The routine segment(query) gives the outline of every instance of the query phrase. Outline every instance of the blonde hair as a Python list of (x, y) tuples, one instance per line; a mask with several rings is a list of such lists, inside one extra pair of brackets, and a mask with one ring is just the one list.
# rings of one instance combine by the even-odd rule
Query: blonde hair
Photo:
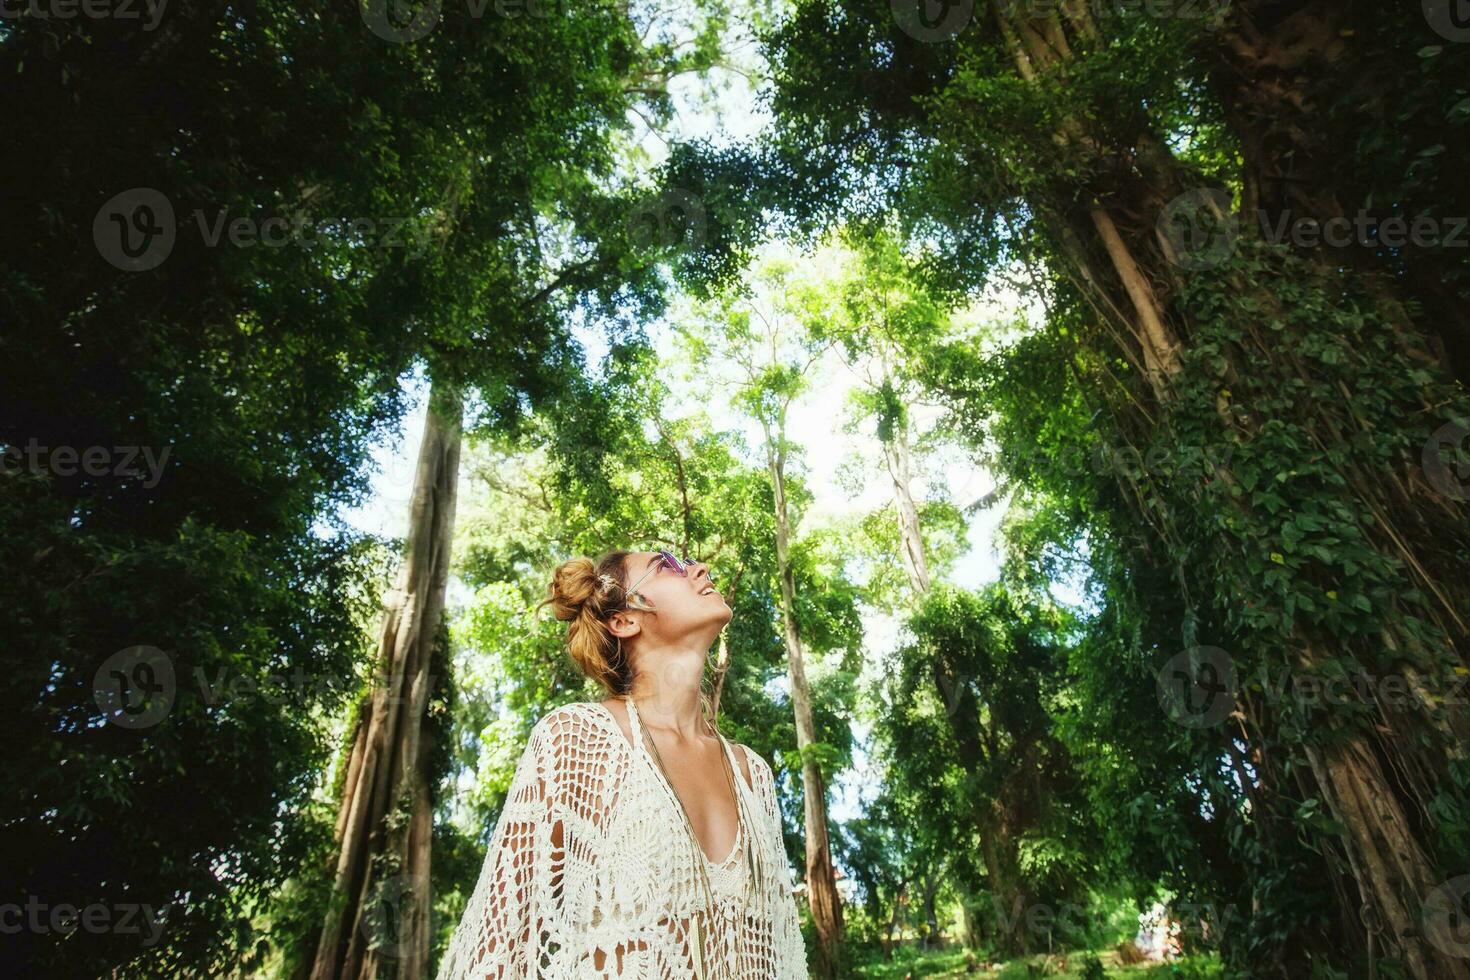
[[(625, 558), (634, 552), (613, 549), (594, 561), (584, 557), (574, 558), (557, 565), (548, 586), (548, 597), (535, 607), (537, 611), (549, 604), (556, 620), (568, 622), (565, 646), (570, 657), (584, 675), (596, 681), (610, 696), (625, 697), (630, 695), (637, 675), (619, 639), (608, 627), (606, 618), (627, 606)], [(701, 675), (700, 705), (702, 717), (713, 731), (717, 731), (711, 698), (705, 688), (707, 672)]]

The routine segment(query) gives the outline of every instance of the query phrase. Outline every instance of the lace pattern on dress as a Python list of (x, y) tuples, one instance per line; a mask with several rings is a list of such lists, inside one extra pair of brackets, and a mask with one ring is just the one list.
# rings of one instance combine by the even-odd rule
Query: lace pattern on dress
[[(694, 917), (701, 919), (707, 980), (797, 980), (806, 976), (806, 964), (770, 765), (744, 746), (752, 782), (748, 784), (729, 746), (729, 761), (736, 775), (739, 828), (732, 854), (717, 866), (690, 839), (679, 812), (670, 806), (668, 787), (642, 743), (630, 744), (608, 708), (597, 702), (576, 702), (553, 710), (536, 723), (516, 770), (475, 889), (441, 963), (437, 980), (523, 978), (527, 980), (685, 980), (694, 976)], [(708, 910), (698, 861), (704, 863), (717, 905)]]

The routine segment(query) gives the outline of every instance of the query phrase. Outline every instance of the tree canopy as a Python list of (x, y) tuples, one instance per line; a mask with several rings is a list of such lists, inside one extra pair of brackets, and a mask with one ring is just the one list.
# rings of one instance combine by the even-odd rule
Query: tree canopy
[[(468, 900), (531, 727), (552, 707), (602, 696), (562, 651), (563, 626), (536, 612), (559, 561), (662, 547), (709, 563), (734, 612), (705, 672), (724, 732), (772, 763), (813, 976), (916, 975), (1004, 960), (1094, 978), (1147, 954), (1138, 916), (1157, 904), (1202, 976), (1470, 978), (1460, 914), (1470, 883), (1470, 771), (1466, 767), (1470, 525), (1470, 251), (1470, 32), (1451, 3), (812, 0), (785, 3), (384, 3), (307, 9), (272, 1), (146, 7), (38, 4), (0, 20), (12, 186), (0, 199), (0, 435), (12, 761), (0, 786), (0, 922), (15, 975), (417, 978), (429, 974)], [(414, 477), (385, 498), (369, 461), (417, 406), (427, 409)], [(362, 531), (347, 515), (363, 505), (409, 515), (402, 539)]]

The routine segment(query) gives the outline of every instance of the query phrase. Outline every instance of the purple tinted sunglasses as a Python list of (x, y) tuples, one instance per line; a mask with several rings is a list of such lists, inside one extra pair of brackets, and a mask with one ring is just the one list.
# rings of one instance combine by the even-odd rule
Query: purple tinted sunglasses
[(632, 586), (626, 590), (625, 594), (631, 596), (648, 576), (655, 573), (661, 568), (666, 568), (681, 576), (687, 576), (695, 562), (686, 558), (681, 560), (668, 551), (660, 549), (657, 553), (657, 558), (646, 573)]

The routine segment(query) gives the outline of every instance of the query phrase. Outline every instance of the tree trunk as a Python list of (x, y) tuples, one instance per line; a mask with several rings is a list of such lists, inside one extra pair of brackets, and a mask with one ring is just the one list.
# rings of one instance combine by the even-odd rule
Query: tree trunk
[(883, 945), (885, 956), (891, 959), (895, 947), (894, 932), (898, 925), (901, 912), (907, 900), (907, 883), (903, 883), (899, 888), (894, 897), (892, 913), (886, 931), (885, 939)]
[(730, 651), (726, 635), (723, 631), (719, 638), (719, 650), (714, 675), (713, 689), (711, 695), (711, 714), (717, 718), (724, 684), (730, 664)]
[[(723, 691), (732, 661), (732, 655), (728, 639), (728, 630), (721, 632), (719, 639), (719, 651), (714, 671), (711, 698), (711, 716), (718, 717)], [(741, 580), (745, 572), (742, 565), (724, 585), (722, 589), (727, 604), (734, 608), (739, 591)]]
[(961, 920), (961, 943), (965, 948), (973, 950), (981, 947), (982, 937), (975, 913), (975, 896), (967, 889), (962, 886), (962, 892), (959, 908)]
[(920, 597), (929, 591), (930, 583), (918, 511), (912, 493), (911, 461), (906, 420), (897, 418), (891, 428), (892, 438), (881, 442), (893, 487), (898, 518), (903, 561), (915, 595)]
[(1031, 952), (1029, 925), (1030, 907), (1029, 894), (1023, 883), (1014, 836), (999, 800), (991, 804), (990, 812), (982, 816), (980, 831), (982, 857), (986, 868), (1001, 946), (1010, 956), (1026, 956)]
[(819, 943), (817, 970), (822, 980), (833, 980), (841, 974), (843, 927), (842, 912), (830, 850), (824, 777), (809, 748), (817, 741), (804, 662), (804, 654), (795, 619), (794, 579), (790, 557), (791, 528), (784, 486), (784, 426), (774, 435), (767, 429), (767, 456), (774, 494), (781, 609), (791, 691), (802, 770), (806, 840), (806, 869), (807, 895)]
[(427, 764), (433, 748), (423, 730), (435, 678), (429, 671), (444, 612), (454, 518), (461, 439), (462, 399), (459, 392), (436, 383), (431, 390), (423, 440), (418, 456), (405, 552), (394, 588), (386, 594), (373, 685), (358, 716), (337, 819), (338, 853), (331, 902), (316, 952), (312, 980), (371, 980), (383, 976), (419, 980), (427, 974), (429, 954), (429, 878), (432, 790)]
[[(1355, 220), (1358, 209), (1368, 207), (1351, 161), (1328, 139), (1325, 102), (1353, 101), (1366, 124), (1389, 126), (1372, 75), (1359, 77), (1357, 99), (1346, 96), (1339, 85), (1345, 65), (1374, 65), (1380, 72), (1393, 70), (1378, 51), (1356, 49), (1370, 33), (1354, 22), (1353, 5), (1330, 0), (1233, 0), (1223, 28), (1205, 46), (1213, 88), (1242, 147), (1245, 222), (1278, 229), (1305, 220), (1323, 224), (1333, 219)], [(1320, 261), (1345, 264), (1377, 280), (1380, 310), (1393, 322), (1414, 323), (1431, 342), (1422, 353), (1437, 360), (1463, 382), (1470, 381), (1470, 315), (1463, 298), (1446, 285), (1446, 264), (1460, 261), (1418, 249), (1401, 272), (1383, 264), (1381, 250), (1369, 247), (1357, 231), (1345, 246), (1318, 241), (1311, 250)], [(1413, 295), (1421, 312), (1413, 317), (1401, 299)], [(1404, 12), (1371, 11), (1372, 18), (1404, 16)], [(1407, 16), (1423, 17), (1417, 9)]]
[(927, 929), (924, 944), (925, 948), (934, 949), (940, 945), (942, 939), (937, 918), (936, 899), (941, 880), (941, 867), (934, 868), (925, 880), (923, 892), (923, 907)]
[[(1375, 934), (1371, 945), (1400, 953), (1411, 976), (1425, 980), (1470, 980), (1470, 961), (1423, 941), (1423, 904), (1443, 881), (1422, 842), (1423, 830), (1418, 814), (1406, 812), (1404, 798), (1414, 801), (1412, 792), (1390, 780), (1383, 757), (1385, 746), (1356, 731), (1324, 747), (1305, 746), (1313, 777), (1334, 818), (1344, 825), (1344, 847), (1359, 894), (1343, 898), (1357, 904), (1355, 925)], [(1402, 779), (1413, 759), (1413, 750), (1399, 751), (1392, 743), (1395, 733), (1385, 731), (1389, 764)], [(1308, 672), (1326, 656), (1309, 644), (1299, 663)]]
[[(1398, 711), (1378, 704), (1380, 736), (1349, 734), (1331, 747), (1307, 751), (1317, 788), (1347, 829), (1342, 839), (1360, 893), (1343, 912), (1345, 922), (1375, 921), (1381, 929), (1379, 952), (1397, 954), (1415, 980), (1470, 978), (1470, 963), (1445, 955), (1425, 941), (1418, 925), (1419, 906), (1438, 883), (1428, 842), (1429, 802), (1448, 782), (1434, 749), (1415, 742), (1416, 733), (1459, 728), (1464, 711), (1448, 711), (1449, 721), (1435, 721), (1430, 710)], [(1174, 308), (1181, 273), (1167, 262), (1156, 231), (1163, 208), (1191, 178), (1158, 138), (1145, 132), (1135, 146), (1110, 146), (1079, 119), (1062, 120), (1054, 137), (1060, 145), (1096, 151), (1099, 174), (1111, 174), (1114, 159), (1127, 159), (1139, 179), (1104, 177), (1097, 187), (1077, 187), (1053, 201), (1030, 202), (1052, 227), (1075, 269), (1078, 285), (1148, 379), (1159, 408), (1168, 408), (1190, 322), (1188, 311)], [(1318, 213), (1342, 210), (1329, 188), (1303, 187), (1282, 169), (1288, 163), (1310, 169), (1323, 160), (1322, 148), (1289, 124), (1302, 116), (1299, 105), (1284, 119), (1270, 108), (1292, 103), (1292, 92), (1237, 90), (1228, 108), (1245, 131), (1251, 206), (1298, 207)], [(1374, 546), (1409, 568), (1415, 587), (1436, 598), (1434, 617), (1453, 650), (1459, 614), (1420, 560), (1415, 547), (1434, 526), (1422, 498), (1416, 498), (1391, 475), (1372, 483), (1360, 474), (1344, 473), (1344, 485), (1359, 512), (1372, 516)], [(1073, 44), (1086, 44), (1093, 30), (1083, 2), (1068, 6), (1066, 24), (1055, 14), (1028, 13), (1026, 7), (993, 0), (992, 11), (1021, 78), (1031, 81), (1044, 73), (1065, 78)], [(1316, 639), (1296, 631), (1286, 665), (1297, 674), (1308, 674), (1323, 657)], [(1322, 439), (1348, 439), (1335, 428), (1370, 428), (1375, 420), (1323, 418)], [(1301, 28), (1307, 50), (1340, 43), (1331, 31), (1308, 23)], [(1406, 325), (1395, 302), (1379, 301), (1385, 324), (1401, 332)], [(1248, 119), (1259, 117), (1283, 125), (1284, 132), (1253, 134)], [(1240, 285), (1269, 306), (1272, 293), (1249, 281)], [(1377, 638), (1390, 650), (1409, 647), (1402, 636)], [(1137, 517), (1148, 527), (1156, 519), (1139, 500)], [(1158, 424), (1154, 406), (1139, 411), (1146, 426)], [(1310, 370), (1310, 366), (1282, 364), (1285, 372)], [(1242, 424), (1222, 416), (1221, 424), (1235, 430)]]

